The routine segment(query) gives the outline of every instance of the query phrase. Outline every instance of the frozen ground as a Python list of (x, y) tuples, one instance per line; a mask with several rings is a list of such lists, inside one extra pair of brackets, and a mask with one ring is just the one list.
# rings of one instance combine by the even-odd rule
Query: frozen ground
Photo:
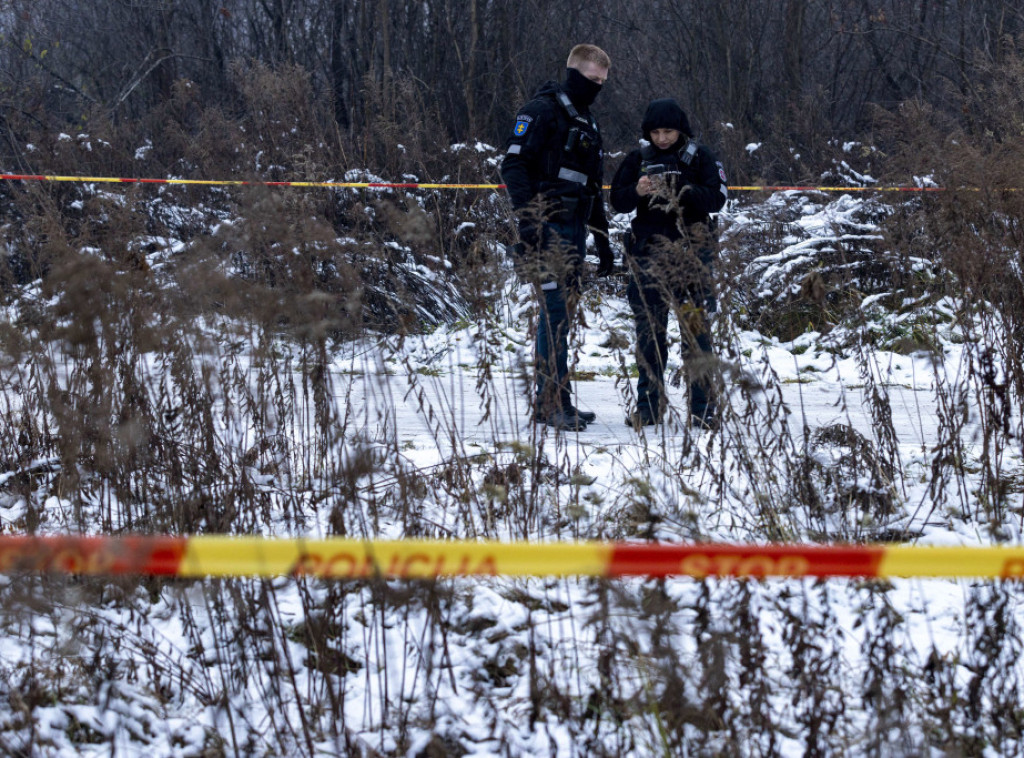
[[(364, 431), (371, 436), (397, 436), (400, 443), (418, 449), (436, 449), (440, 456), (451, 454), (450, 441), (432, 431), (423, 411), (423, 402), (444, 414), (445, 432), (453, 434), (461, 444), (493, 444), (528, 438), (538, 433), (553, 438), (554, 432), (533, 429), (528, 408), (529, 399), (521, 377), (521, 364), (513, 360), (492, 369), (504, 394), (495, 396), (487, 413), (483, 410), (474, 370), (460, 368), (475, 363), (475, 356), (454, 356), (440, 366), (434, 363), (422, 373), (410, 375), (399, 366), (383, 363), (347, 368), (334, 379), (337, 396), (369, 410)], [(820, 354), (793, 355), (787, 349), (753, 340), (740, 349), (750, 350), (752, 363), (767, 359), (782, 381), (782, 403), (798, 428), (845, 423), (870, 437), (873, 423), (864, 401), (866, 391), (851, 360), (839, 362)], [(884, 363), (879, 369), (890, 398), (894, 425), (900, 432), (901, 443), (914, 449), (937, 443), (932, 360), (927, 356), (884, 355), (879, 356)], [(584, 432), (569, 435), (575, 444), (592, 447), (611, 445), (630, 447), (647, 443), (623, 422), (631, 395), (620, 379), (598, 374), (594, 367), (608, 365), (593, 357), (578, 362), (578, 369), (596, 374), (575, 383), (577, 406), (599, 416)], [(665, 425), (646, 429), (645, 437), (679, 439), (688, 435), (680, 425), (678, 413), (687, 406), (684, 386), (668, 387), (669, 403), (676, 412)], [(385, 397), (389, 406), (386, 419), (369, 409), (377, 408)], [(594, 330), (583, 339), (584, 344), (603, 339), (601, 332)], [(472, 342), (468, 333), (455, 338), (456, 342)], [(669, 366), (669, 374), (679, 367), (678, 357)]]
[[(1020, 747), (1022, 593), (1016, 585), (961, 580), (700, 582), (692, 580), (496, 579), (407, 582), (228, 581), (103, 583), (0, 577), (0, 752), (55, 756), (128, 754), (175, 755), (627, 756), (670, 755), (1013, 755)], [(729, 371), (722, 429), (702, 434), (670, 421), (639, 434), (622, 423), (633, 393), (632, 327), (621, 281), (592, 285), (583, 306), (586, 326), (574, 337), (577, 404), (599, 416), (583, 434), (558, 434), (530, 423), (523, 367), (530, 352), (530, 297), (510, 279), (487, 316), (417, 336), (345, 343), (331, 354), (328, 374), (339, 431), (324, 448), (309, 402), (297, 394), (275, 405), (281, 418), (249, 418), (236, 385), (214, 383), (216, 435), (244, 475), (224, 490), (256, 492), (236, 527), (267, 533), (551, 540), (869, 541), (879, 539), (964, 544), (1020, 539), (1021, 449), (1011, 436), (992, 457), (994, 435), (969, 368), (977, 356), (970, 341), (937, 328), (937, 350), (901, 354), (847, 339), (852, 325), (780, 342), (719, 314), (715, 337)], [(731, 232), (783, 210), (797, 219), (777, 249), (752, 255), (740, 265), (764, 300), (780, 297), (794, 286), (793, 276), (839, 242), (865, 245), (879, 239), (859, 200), (782, 195), (733, 211)], [(209, 370), (279, 387), (306, 388), (302, 372), (265, 374), (232, 353)], [(40, 531), (60, 531), (75, 504), (47, 489)], [(919, 314), (885, 312), (870, 295), (863, 304), (865, 323), (884, 332)], [(982, 473), (1005, 472), (1007, 513), (993, 518)], [(0, 511), (5, 530), (25, 515), (24, 501), (11, 494)], [(286, 445), (257, 446), (267, 429), (289, 438)], [(682, 387), (671, 387), (671, 408), (685, 408)]]
[[(685, 384), (668, 387), (670, 409), (665, 423), (636, 432), (623, 421), (634, 399), (635, 379), (624, 380), (634, 359), (630, 351), (601, 348), (611, 331), (628, 334), (632, 327), (627, 305), (615, 293), (622, 285), (604, 284), (587, 299), (589, 329), (575, 338), (576, 405), (597, 414), (597, 420), (581, 433), (559, 433), (531, 422), (523, 367), (532, 348), (525, 325), (531, 297), (525, 288), (508, 292), (509, 320), (499, 331), (503, 349), (492, 351), (486, 382), (481, 383), (479, 333), (473, 325), (405, 340), (402, 355), (361, 351), (357, 357), (336, 357), (333, 391), (352, 417), (353, 435), (400, 452), (409, 466), (426, 474), (458, 458), (494, 454), (519, 444), (537, 447), (551, 460), (568, 457), (572, 471), (595, 479), (594, 487), (606, 496), (656, 459), (697, 488), (708, 504), (742, 513), (749, 505), (733, 499), (746, 489), (728, 487), (695, 467), (701, 457), (727, 457), (732, 446), (760, 444), (754, 438), (778, 429), (783, 418), (792, 436), (790, 452), (802, 450), (807, 434), (836, 425), (851, 427), (867, 440), (876, 440), (878, 422), (872, 410), (871, 393), (883, 392), (904, 474), (902, 499), (910, 511), (892, 522), (928, 539), (931, 510), (923, 487), (930, 452), (941, 443), (936, 376), (961, 373), (962, 346), (948, 344), (940, 367), (930, 353), (904, 355), (882, 351), (872, 352), (867, 363), (827, 352), (828, 340), (813, 332), (785, 345), (753, 332), (740, 332), (719, 349), (736, 369), (726, 376), (745, 384), (746, 394), (728, 383), (723, 428), (711, 434), (685, 426)], [(960, 429), (966, 455), (978, 457), (979, 420), (968, 417)], [(742, 416), (753, 401), (766, 428), (752, 431)], [(757, 532), (715, 535), (720, 539), (761, 539)], [(670, 358), (667, 377), (677, 373), (682, 361), (677, 354)], [(754, 386), (763, 379), (770, 384), (770, 393)], [(970, 545), (980, 538), (976, 535), (960, 535)], [(933, 538), (945, 543), (949, 536), (939, 532)], [(865, 370), (871, 372), (871, 384), (865, 384)]]

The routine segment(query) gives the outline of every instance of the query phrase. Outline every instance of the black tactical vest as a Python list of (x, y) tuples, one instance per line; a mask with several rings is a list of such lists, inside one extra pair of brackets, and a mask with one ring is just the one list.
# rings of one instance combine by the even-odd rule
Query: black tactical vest
[(564, 91), (559, 90), (554, 97), (561, 108), (561, 114), (568, 122), (564, 125), (565, 139), (560, 150), (550, 156), (551, 163), (548, 167), (549, 182), (568, 182), (578, 185), (578, 191), (582, 192), (592, 177), (600, 182), (602, 163), (602, 140), (595, 120), (589, 114), (585, 116), (581, 115)]

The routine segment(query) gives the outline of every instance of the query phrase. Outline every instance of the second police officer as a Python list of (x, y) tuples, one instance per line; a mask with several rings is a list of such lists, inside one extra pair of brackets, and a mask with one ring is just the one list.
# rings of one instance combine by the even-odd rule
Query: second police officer
[(627, 154), (612, 182), (611, 204), (619, 213), (637, 212), (631, 223), (631, 237), (626, 246), (626, 260), (630, 275), (626, 294), (635, 318), (638, 363), (637, 408), (626, 417), (626, 423), (636, 428), (661, 423), (667, 406), (664, 379), (667, 357), (667, 322), (670, 311), (678, 317), (684, 347), (689, 387), (690, 420), (695, 427), (711, 428), (717, 420), (712, 350), (707, 311), (715, 307), (710, 277), (715, 247), (714, 222), (711, 215), (722, 209), (728, 197), (725, 170), (710, 149), (695, 142), (686, 114), (674, 98), (652, 100), (643, 118), (641, 132), (648, 144)]

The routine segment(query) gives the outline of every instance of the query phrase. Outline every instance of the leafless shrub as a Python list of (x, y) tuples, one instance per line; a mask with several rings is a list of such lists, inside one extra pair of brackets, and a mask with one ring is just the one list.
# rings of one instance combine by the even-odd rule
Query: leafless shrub
[[(801, 240), (796, 210), (767, 214), (756, 237), (723, 234), (723, 314), (716, 324), (729, 398), (721, 430), (697, 440), (668, 424), (637, 442), (639, 463), (612, 449), (593, 453), (647, 472), (592, 486), (568, 441), (536, 428), (505, 444), (467, 444), (444, 383), (467, 375), (482, 409), (481, 433), (502, 440), (502, 420), (526, 416), (514, 355), (526, 349), (507, 333), (512, 275), (498, 243), (508, 241), (503, 201), (485, 195), (249, 187), (217, 190), (53, 186), (4, 188), (4, 242), (23, 262), (9, 265), (2, 296), (12, 318), (0, 328), (0, 499), (4, 529), (28, 533), (78, 531), (379, 536), (703, 539), (710, 535), (765, 540), (903, 538), (906, 475), (888, 389), (872, 368), (875, 347), (942, 350), (947, 329), (963, 341), (967, 370), (959, 377), (936, 370), (939, 442), (921, 455), (933, 500), (1002, 540), (1019, 520), (1020, 362), (1019, 195), (995, 189), (1011, 178), (1019, 147), (1009, 107), (992, 107), (993, 135), (917, 125), (904, 142), (922, 154), (948, 155), (950, 173), (935, 180), (979, 181), (983, 191), (947, 193), (870, 209), (837, 225), (834, 246), (769, 282), (774, 299), (758, 288), (773, 257)], [(180, 708), (209, 716), (205, 733), (176, 737), (211, 754), (457, 754), (528, 724), (538, 736), (557, 723), (589, 754), (774, 754), (795, 740), (810, 754), (839, 752), (1020, 750), (1018, 592), (1006, 584), (971, 589), (966, 652), (917, 660), (891, 585), (681, 581), (476, 580), (327, 582), (303, 578), (128, 582), (15, 577), (0, 584), (4, 639), (25, 640), (30, 657), (2, 664), (0, 751), (43, 751), (41, 721), (64, 708), (67, 744), (84, 746), (111, 736), (70, 706), (143, 703), (116, 723), (134, 747), (152, 744), (150, 730)], [(453, 148), (421, 83), (382, 71), (365, 93), (376, 130), (354, 143), (335, 133), (317, 104), (318, 83), (291, 66), (234, 67), (232, 99), (215, 108), (183, 80), (145, 124), (158, 139), (136, 159), (147, 137), (113, 118), (94, 120), (92, 158), (76, 132), (67, 141), (35, 132), (40, 170), (67, 173), (82, 165), (101, 171), (251, 178), (342, 177), (351, 168), (473, 181), (493, 179), (488, 148)], [(833, 346), (858, 363), (872, 432), (856, 433), (845, 422), (813, 429), (786, 400), (783, 382), (768, 360), (753, 364), (737, 347), (741, 330), (754, 326), (783, 339), (807, 331), (846, 330)], [(408, 402), (437, 446), (437, 463), (414, 462), (401, 437), (386, 371), (407, 374)], [(890, 333), (861, 308), (866, 296), (901, 316), (952, 298), (951, 315), (925, 314), (907, 334)], [(432, 330), (457, 326), (472, 337), (470, 370), (428, 339)], [(610, 332), (605, 348), (623, 396), (629, 397), (630, 341)], [(748, 171), (794, 175), (803, 169), (776, 146)], [(1019, 68), (984, 83), (993, 102), (1019, 84)], [(474, 732), (448, 704), (471, 702), (486, 733)], [(850, 240), (859, 223), (883, 227), (883, 240)], [(964, 437), (977, 407), (980, 453)], [(863, 669), (849, 671), (850, 637), (862, 653)], [(592, 288), (594, 298), (621, 294), (620, 281)], [(726, 500), (745, 503), (741, 513), (720, 508)]]

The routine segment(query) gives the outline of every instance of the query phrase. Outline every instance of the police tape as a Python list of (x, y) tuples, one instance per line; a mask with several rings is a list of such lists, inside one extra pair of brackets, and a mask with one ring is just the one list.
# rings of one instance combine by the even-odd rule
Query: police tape
[[(39, 182), (100, 183), (157, 185), (214, 186), (246, 186), (355, 189), (421, 189), (494, 190), (505, 189), (505, 184), (471, 183), (374, 182), (292, 181), (269, 181), (135, 178), (15, 174), (0, 174), (0, 179), (10, 181)], [(895, 186), (874, 186), (751, 185), (727, 186), (730, 192), (777, 192), (782, 191), (815, 192), (850, 192), (857, 193), (880, 192), (910, 192), (914, 193), (945, 192), (946, 188), (938, 187)], [(978, 188), (960, 188), (966, 191), (978, 191)], [(610, 185), (604, 185), (604, 189), (610, 189)]]
[(316, 188), (379, 189), (399, 188), (408, 189), (499, 189), (505, 186), (500, 184), (423, 183), (363, 182), (263, 181), (183, 179), (174, 178), (160, 179), (155, 178), (105, 177), (45, 175), (0, 174), (2, 180), (33, 182), (102, 183), (125, 184), (207, 186), (250, 186)]
[(793, 545), (521, 542), (504, 543), (483, 541), (314, 539), (207, 536), (176, 537), (170, 536), (0, 536), (0, 573), (48, 572), (87, 575), (146, 575), (195, 578), (201, 577), (304, 576), (333, 579), (399, 578), (406, 579), (471, 576), (714, 577), (760, 578), (777, 577), (859, 577), (866, 578), (923, 577), (1024, 578), (1024, 547), (966, 547), (890, 545)]
[[(785, 185), (762, 185), (744, 186), (728, 186), (729, 191), (770, 192), (790, 191), (805, 192), (848, 192), (859, 193), (882, 192), (900, 192), (921, 193), (944, 192), (948, 190), (943, 187), (893, 186), (836, 186), (802, 185), (791, 186)], [(977, 192), (980, 188), (962, 187), (958, 191)], [(1017, 191), (1012, 188), (1004, 191)]]

